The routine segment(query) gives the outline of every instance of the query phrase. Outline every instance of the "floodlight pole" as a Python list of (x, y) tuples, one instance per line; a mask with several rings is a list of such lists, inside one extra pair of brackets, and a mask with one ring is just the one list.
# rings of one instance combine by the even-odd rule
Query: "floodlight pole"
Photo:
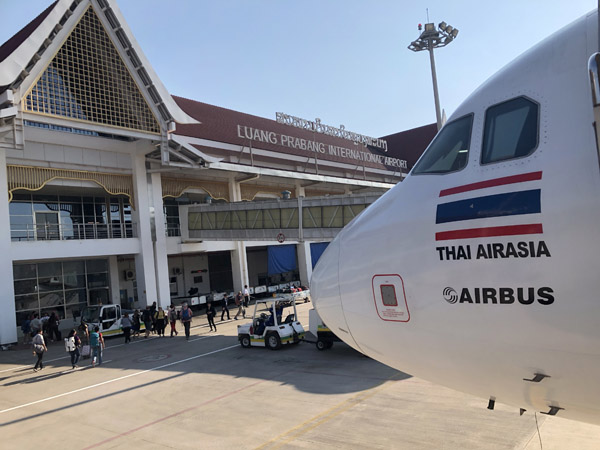
[[(458, 30), (442, 21), (438, 26), (438, 31), (433, 23), (429, 23), (425, 25), (425, 29), (421, 34), (418, 39), (412, 42), (408, 47), (411, 50), (416, 52), (428, 49), (429, 52), (433, 86), (435, 106), (436, 113), (437, 129), (441, 129), (442, 125), (442, 120), (440, 103), (434, 54), (434, 48), (446, 46), (455, 39), (458, 33)], [(421, 24), (419, 24), (419, 31), (421, 31)]]
[(434, 54), (433, 46), (430, 38), (429, 41), (429, 45), (430, 63), (431, 67), (434, 96), (437, 126), (438, 131), (441, 129), (442, 125), (441, 113), (439, 97), (438, 87)]

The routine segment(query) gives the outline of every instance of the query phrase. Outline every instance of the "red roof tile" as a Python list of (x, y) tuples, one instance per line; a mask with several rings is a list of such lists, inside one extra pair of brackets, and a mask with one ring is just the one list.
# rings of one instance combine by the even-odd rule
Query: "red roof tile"
[[(189, 125), (178, 124), (176, 133), (180, 135), (226, 143), (248, 147), (251, 141), (244, 135), (254, 129), (274, 133), (273, 142), (268, 142), (254, 140), (251, 146), (280, 153), (301, 156), (312, 157), (314, 152), (293, 147), (290, 143), (295, 142), (296, 138), (304, 141), (321, 143), (323, 151), (316, 154), (318, 159), (350, 164), (361, 167), (363, 166), (384, 169), (385, 165), (378, 162), (356, 159), (350, 155), (356, 155), (357, 151), (385, 157), (392, 157), (400, 159), (407, 159), (405, 153), (411, 156), (415, 153), (420, 153), (428, 144), (432, 136), (428, 128), (411, 130), (409, 136), (398, 138), (396, 134), (390, 136), (400, 144), (408, 144), (413, 145), (417, 148), (406, 153), (403, 148), (392, 150), (388, 141), (388, 152), (356, 145), (352, 141), (297, 128), (276, 121), (215, 106), (180, 97), (172, 96), (177, 104), (190, 116), (201, 122), (201, 124)], [(330, 151), (330, 146), (351, 150), (349, 151)], [(399, 171), (398, 167), (387, 166), (391, 170)], [(281, 145), (284, 138), (285, 144)]]

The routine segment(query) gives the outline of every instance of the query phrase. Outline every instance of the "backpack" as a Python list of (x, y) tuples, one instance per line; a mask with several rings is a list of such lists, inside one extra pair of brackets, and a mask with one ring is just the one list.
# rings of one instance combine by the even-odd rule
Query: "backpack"
[(94, 332), (90, 334), (90, 346), (93, 347), (99, 347), (100, 344), (99, 335), (97, 332)]
[(68, 352), (75, 351), (76, 348), (75, 337), (73, 336), (69, 337), (64, 339), (65, 345), (65, 350)]

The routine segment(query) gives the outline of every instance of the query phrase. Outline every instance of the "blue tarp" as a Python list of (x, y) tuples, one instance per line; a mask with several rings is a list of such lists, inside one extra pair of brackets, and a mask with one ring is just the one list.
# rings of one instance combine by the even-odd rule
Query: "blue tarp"
[(297, 268), (296, 246), (292, 244), (290, 245), (268, 246), (268, 274), (270, 275), (288, 272), (296, 270)]
[(323, 243), (311, 243), (310, 246), (311, 256), (312, 266), (314, 270), (314, 268), (321, 256), (329, 244), (329, 242), (325, 242)]

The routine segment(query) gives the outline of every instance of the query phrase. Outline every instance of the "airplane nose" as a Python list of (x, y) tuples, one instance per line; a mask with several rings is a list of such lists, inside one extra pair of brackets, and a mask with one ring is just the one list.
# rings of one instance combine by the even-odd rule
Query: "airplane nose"
[(342, 305), (339, 281), (339, 261), (342, 232), (329, 245), (319, 260), (313, 272), (310, 285), (312, 301), (323, 323), (338, 337), (351, 346), (360, 351), (351, 334), (346, 321)]

